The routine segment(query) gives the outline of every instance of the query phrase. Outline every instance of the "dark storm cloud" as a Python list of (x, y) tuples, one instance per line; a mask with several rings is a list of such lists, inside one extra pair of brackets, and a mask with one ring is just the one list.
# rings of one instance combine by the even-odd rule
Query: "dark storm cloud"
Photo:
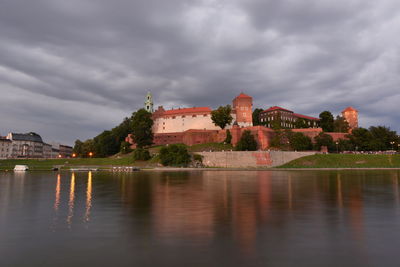
[(76, 138), (85, 139), (114, 126), (133, 111), (141, 107), (147, 90), (151, 90), (157, 104), (168, 108), (182, 106), (217, 106), (230, 103), (233, 97), (242, 91), (254, 96), (255, 107), (266, 108), (273, 105), (279, 105), (316, 117), (323, 109), (337, 113), (350, 104), (360, 110), (361, 125), (385, 124), (398, 130), (397, 104), (400, 100), (399, 87), (399, 3), (393, 0), (373, 1), (349, 0), (345, 1), (311, 0), (304, 1), (284, 0), (181, 1), (75, 0), (66, 1), (48, 0), (0, 0), (0, 135), (11, 131), (38, 131), (47, 141), (56, 140), (72, 143)]

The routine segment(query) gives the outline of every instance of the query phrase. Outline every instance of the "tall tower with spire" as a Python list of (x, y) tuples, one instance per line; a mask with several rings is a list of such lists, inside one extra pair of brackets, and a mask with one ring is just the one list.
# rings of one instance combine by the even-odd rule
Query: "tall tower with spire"
[(151, 113), (153, 113), (154, 109), (153, 111), (153, 103), (152, 94), (149, 92), (148, 92), (145, 99), (144, 106), (145, 110)]

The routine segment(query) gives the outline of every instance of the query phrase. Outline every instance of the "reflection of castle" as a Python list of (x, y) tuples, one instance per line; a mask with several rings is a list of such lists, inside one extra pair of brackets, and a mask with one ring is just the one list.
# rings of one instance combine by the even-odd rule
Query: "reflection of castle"
[[(292, 129), (294, 131), (300, 132), (312, 138), (322, 132), (322, 128), (317, 128), (319, 123), (319, 119), (297, 113), (278, 107), (274, 107), (266, 110), (260, 113), (260, 121), (265, 126), (253, 126), (253, 108), (252, 97), (242, 93), (235, 97), (232, 102), (232, 123), (222, 130), (214, 124), (211, 118), (211, 108), (207, 107), (202, 107), (182, 108), (167, 110), (160, 106), (153, 113), (153, 104), (152, 95), (148, 93), (145, 100), (145, 109), (152, 113), (154, 123), (153, 127), (154, 139), (153, 141), (155, 145), (162, 145), (178, 143), (183, 143), (187, 145), (191, 145), (214, 142), (223, 142), (226, 137), (226, 131), (230, 129), (232, 136), (232, 144), (236, 145), (245, 130), (249, 130), (255, 137), (261, 149), (265, 149), (269, 147), (270, 142), (274, 135), (274, 130), (270, 129), (277, 121), (280, 127)], [(358, 127), (358, 112), (354, 109), (350, 107), (342, 112), (344, 118), (348, 121), (351, 128)], [(345, 133), (331, 133), (334, 141), (345, 137)], [(125, 140), (135, 147), (135, 143), (130, 134)]]

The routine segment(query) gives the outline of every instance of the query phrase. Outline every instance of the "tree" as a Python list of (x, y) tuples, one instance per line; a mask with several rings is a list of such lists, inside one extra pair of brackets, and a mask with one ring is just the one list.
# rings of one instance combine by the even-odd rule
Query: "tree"
[(112, 133), (111, 131), (104, 131), (99, 135), (97, 136), (93, 139), (94, 143), (94, 151), (97, 157), (106, 157), (118, 153), (120, 149), (120, 144)]
[(315, 145), (317, 150), (321, 150), (322, 145), (327, 147), (329, 151), (334, 151), (335, 147), (332, 136), (322, 132), (314, 138), (315, 142)]
[(132, 135), (135, 142), (138, 148), (143, 148), (143, 147), (151, 145), (153, 142), (153, 134), (152, 130), (153, 122), (152, 117), (151, 119), (152, 114), (148, 112), (144, 109), (139, 109), (134, 115), (132, 119)]
[(312, 141), (310, 137), (304, 135), (303, 133), (298, 132), (290, 135), (289, 140), (290, 145), (292, 148), (293, 149), (298, 151), (311, 150), (312, 148)]
[(151, 157), (149, 151), (146, 149), (140, 148), (136, 148), (133, 153), (133, 158), (136, 162), (136, 160), (146, 161), (150, 159)]
[(122, 143), (121, 141), (120, 151), (122, 154), (126, 154), (132, 151), (131, 146), (131, 144), (125, 141), (123, 141)]
[(345, 133), (349, 131), (349, 125), (347, 121), (342, 117), (338, 115), (334, 121), (334, 132), (341, 132)]
[(191, 161), (191, 157), (187, 150), (186, 146), (182, 144), (171, 144), (173, 145), (166, 146), (161, 148), (160, 153), (160, 159), (161, 163), (165, 166), (187, 166)]
[(393, 145), (396, 143), (396, 146), (399, 142), (399, 139), (397, 135), (396, 131), (391, 131), (389, 127), (381, 126), (372, 126), (368, 129), (371, 135), (371, 149), (377, 151), (391, 150), (391, 149), (395, 147), (390, 143), (393, 142)]
[(220, 106), (217, 110), (213, 110), (211, 113), (211, 118), (214, 124), (222, 129), (223, 129), (232, 122), (233, 118), (231, 115), (231, 112), (232, 110), (230, 105), (225, 105), (227, 106)]
[(260, 116), (260, 114), (263, 110), (264, 109), (256, 108), (253, 112), (252, 114), (253, 126), (256, 126), (261, 125)]
[(295, 122), (295, 128), (299, 128), (297, 129), (304, 128), (308, 128), (309, 126), (307, 124), (306, 120), (302, 118), (298, 118)]
[(239, 151), (253, 151), (257, 150), (257, 143), (254, 137), (249, 130), (245, 130), (242, 135), (239, 141), (236, 146), (236, 150)]
[(371, 134), (367, 129), (360, 127), (361, 128), (354, 129), (350, 135), (348, 135), (349, 139), (351, 143), (357, 151), (368, 151), (372, 150), (371, 144), (373, 138)]
[(226, 133), (226, 137), (224, 141), (226, 144), (231, 144), (232, 136), (229, 130), (227, 130)]
[(75, 153), (78, 157), (82, 157), (83, 155), (83, 142), (78, 139), (75, 142), (74, 148), (73, 149), (73, 153)]
[(334, 119), (332, 113), (328, 111), (323, 111), (323, 112), (319, 114), (320, 121), (320, 125), (323, 131), (326, 132), (333, 132), (334, 128)]

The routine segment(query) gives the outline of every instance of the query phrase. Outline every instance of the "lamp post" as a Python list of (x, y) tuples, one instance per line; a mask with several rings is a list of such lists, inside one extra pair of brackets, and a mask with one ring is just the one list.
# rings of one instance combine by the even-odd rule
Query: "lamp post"
[(393, 147), (393, 146), (395, 142), (393, 141), (390, 142), (392, 150), (391, 148), (392, 152), (394, 150)]
[(93, 152), (89, 152), (89, 157), (92, 158), (93, 154)]
[(337, 153), (339, 153), (338, 146), (339, 142), (337, 141), (336, 140), (335, 145), (336, 143)]

